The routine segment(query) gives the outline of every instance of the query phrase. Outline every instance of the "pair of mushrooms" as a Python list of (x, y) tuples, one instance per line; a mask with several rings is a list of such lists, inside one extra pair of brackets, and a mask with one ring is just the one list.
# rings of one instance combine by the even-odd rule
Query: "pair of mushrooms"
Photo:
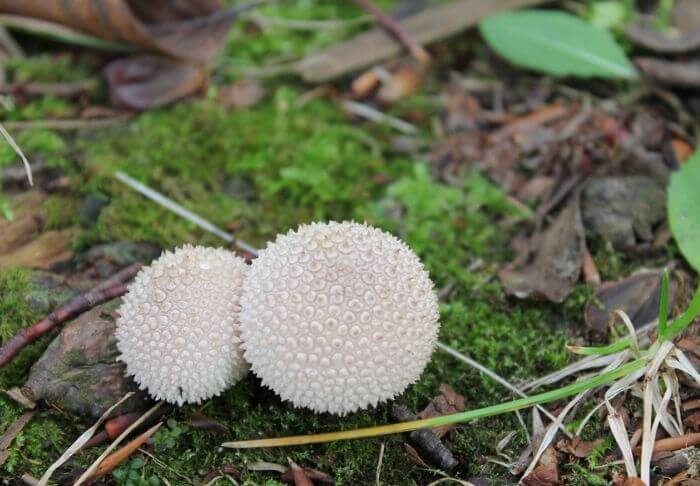
[(250, 266), (227, 250), (188, 246), (166, 253), (138, 274), (121, 304), (116, 334), (119, 351), (130, 375), (155, 398), (178, 404), (200, 401), (217, 395), (243, 377), (249, 366), (262, 381), (284, 399), (319, 412), (348, 413), (391, 398), (417, 380), (431, 356), (438, 333), (438, 306), (432, 283), (417, 256), (402, 241), (376, 228), (352, 222), (303, 225), (268, 244)]

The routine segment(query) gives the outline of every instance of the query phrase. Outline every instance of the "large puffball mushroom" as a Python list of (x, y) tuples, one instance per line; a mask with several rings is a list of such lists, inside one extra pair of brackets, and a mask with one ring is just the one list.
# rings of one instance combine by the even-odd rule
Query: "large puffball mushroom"
[(352, 222), (312, 223), (279, 236), (262, 251), (249, 270), (241, 303), (241, 335), (246, 359), (262, 382), (294, 405), (308, 407), (318, 412), (348, 413), (394, 397), (419, 378), (433, 351), (438, 333), (438, 305), (432, 282), (417, 256), (400, 240), (376, 228)]
[(134, 376), (135, 381), (155, 398), (180, 405), (185, 402), (196, 403), (216, 395), (241, 378), (247, 370), (240, 344), (240, 302), (245, 274), (249, 268), (243, 260), (227, 250), (187, 246), (171, 252), (166, 252), (149, 266), (140, 271), (124, 297), (117, 321), (116, 335), (120, 358), (126, 365), (126, 374)]

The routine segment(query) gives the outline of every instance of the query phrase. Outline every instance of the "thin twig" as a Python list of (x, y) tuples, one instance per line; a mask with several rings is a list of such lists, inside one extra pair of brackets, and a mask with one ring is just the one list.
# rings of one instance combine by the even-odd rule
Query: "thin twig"
[(21, 330), (0, 348), (0, 369), (7, 364), (25, 347), (52, 330), (59, 325), (100, 304), (121, 296), (127, 292), (127, 283), (140, 269), (143, 264), (135, 263), (123, 269), (87, 293), (77, 296), (64, 305), (55, 310), (45, 318), (30, 327)]
[(414, 58), (415, 58), (421, 63), (426, 65), (431, 62), (431, 56), (394, 18), (384, 12), (379, 8), (370, 0), (356, 0), (354, 2), (376, 17), (378, 22), (400, 42), (404, 45)]
[(8, 128), (14, 130), (37, 129), (46, 129), (72, 131), (70, 130), (95, 129), (110, 127), (128, 120), (133, 116), (130, 113), (109, 118), (95, 119), (86, 118), (76, 119), (54, 119), (40, 120), (12, 121), (4, 123)]

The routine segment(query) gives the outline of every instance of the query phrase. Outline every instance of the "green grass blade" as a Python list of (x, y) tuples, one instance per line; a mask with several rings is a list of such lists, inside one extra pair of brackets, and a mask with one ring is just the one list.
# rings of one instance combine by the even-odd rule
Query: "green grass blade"
[(696, 291), (686, 311), (671, 322), (666, 328), (666, 333), (665, 340), (673, 339), (692, 323), (700, 312), (700, 286)]
[(584, 346), (567, 345), (568, 350), (575, 354), (588, 356), (589, 355), (606, 355), (616, 353), (628, 348), (632, 343), (631, 337), (627, 337), (619, 340), (609, 345), (604, 346), (582, 347)]
[(573, 383), (561, 388), (505, 403), (474, 410), (432, 418), (339, 432), (245, 441), (235, 441), (223, 443), (222, 446), (230, 448), (244, 448), (277, 447), (310, 444), (371, 437), (406, 432), (426, 428), (462, 423), (482, 418), (511, 412), (538, 404), (546, 403), (570, 396), (614, 381), (644, 367), (647, 360), (638, 359), (616, 369), (582, 381)]
[(659, 336), (662, 341), (666, 341), (667, 327), (668, 306), (669, 290), (669, 280), (668, 271), (665, 269), (662, 276), (659, 309), (658, 324), (658, 330)]

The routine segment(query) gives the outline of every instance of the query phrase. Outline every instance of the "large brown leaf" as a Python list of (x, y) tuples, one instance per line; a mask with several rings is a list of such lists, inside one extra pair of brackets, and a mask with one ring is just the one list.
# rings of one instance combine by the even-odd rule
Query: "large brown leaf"
[(0, 12), (40, 19), (62, 25), (98, 38), (114, 42), (130, 44), (169, 56), (195, 62), (208, 61), (223, 42), (238, 9), (222, 10), (219, 0), (159, 0), (144, 2), (133, 0), (68, 0), (56, 1), (34, 0), (0, 0)]
[(530, 254), (524, 265), (517, 260), (499, 271), (498, 275), (508, 293), (522, 299), (545, 300), (558, 303), (563, 301), (568, 295), (580, 276), (585, 248), (585, 240), (578, 198), (564, 208), (550, 226), (545, 230), (532, 236), (528, 244)]
[(222, 9), (220, 0), (155, 0), (144, 2), (133, 0), (69, 0), (55, 1), (33, 0), (0, 0), (0, 13), (48, 21), (103, 40), (135, 47), (150, 54), (119, 59), (108, 64), (104, 71), (108, 83), (113, 104), (122, 108), (141, 110), (162, 106), (201, 90), (206, 83), (211, 59), (223, 44), (232, 22), (239, 11), (253, 6), (249, 4)]

